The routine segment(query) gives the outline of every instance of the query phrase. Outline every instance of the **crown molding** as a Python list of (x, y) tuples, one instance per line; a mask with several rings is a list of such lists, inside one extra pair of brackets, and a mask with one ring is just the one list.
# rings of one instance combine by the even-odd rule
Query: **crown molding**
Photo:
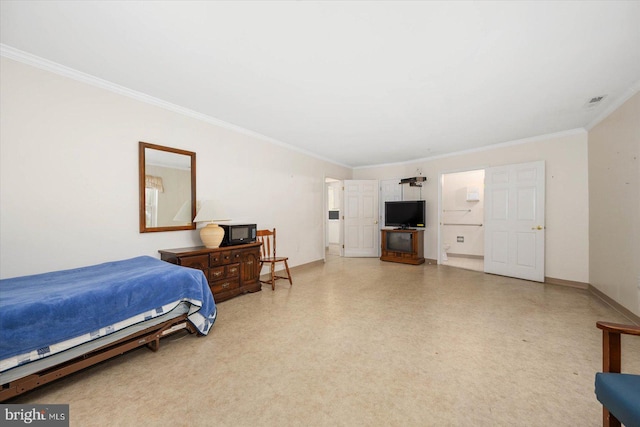
[(305, 155), (340, 166), (351, 169), (352, 167), (318, 155), (314, 153), (261, 134), (242, 127), (154, 97), (108, 81), (20, 50), (0, 43), (0, 56), (4, 57), (50, 72), (96, 87), (177, 113), (217, 126), (268, 142)]
[(473, 153), (501, 148), (528, 143), (540, 142), (546, 140), (587, 133), (586, 128), (575, 128), (569, 130), (553, 133), (545, 134), (537, 136), (500, 143), (493, 144), (472, 149), (464, 150), (438, 155), (431, 156), (403, 162), (391, 163), (366, 166), (355, 167), (352, 169), (362, 169), (382, 167), (408, 165), (416, 163), (463, 155)]
[(274, 144), (299, 153), (349, 169), (362, 169), (403, 165), (478, 152), (514, 145), (539, 141), (587, 132), (607, 117), (634, 95), (640, 91), (640, 80), (633, 85), (621, 96), (608, 106), (604, 111), (585, 127), (501, 143), (494, 144), (477, 148), (401, 162), (353, 167), (322, 156), (239, 126), (151, 96), (108, 81), (37, 56), (20, 50), (4, 44), (0, 44), (0, 56), (4, 57), (96, 87), (180, 114)]

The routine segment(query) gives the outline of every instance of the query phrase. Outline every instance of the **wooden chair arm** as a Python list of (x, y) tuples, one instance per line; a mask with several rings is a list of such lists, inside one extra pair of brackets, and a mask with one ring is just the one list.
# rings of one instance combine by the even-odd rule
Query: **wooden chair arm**
[(604, 332), (602, 341), (603, 347), (603, 372), (621, 373), (621, 335), (623, 334), (640, 336), (640, 327), (636, 326), (614, 323), (598, 321), (595, 325)]
[(599, 321), (595, 324), (599, 329), (613, 333), (635, 335), (640, 336), (640, 326), (622, 324)]
[[(603, 372), (614, 373), (621, 373), (621, 338), (622, 334), (640, 336), (640, 327), (631, 325), (622, 324), (598, 321), (596, 324), (597, 328), (601, 329), (603, 334), (602, 340), (603, 350)], [(603, 426), (614, 427), (620, 427), (621, 423), (614, 415), (610, 413), (608, 408), (603, 405)]]

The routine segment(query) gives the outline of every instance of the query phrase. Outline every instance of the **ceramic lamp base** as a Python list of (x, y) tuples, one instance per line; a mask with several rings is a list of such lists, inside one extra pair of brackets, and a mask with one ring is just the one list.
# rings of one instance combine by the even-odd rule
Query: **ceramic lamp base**
[(202, 228), (200, 232), (200, 236), (203, 243), (207, 248), (218, 248), (220, 245), (224, 237), (224, 229), (217, 224), (209, 223), (206, 227)]

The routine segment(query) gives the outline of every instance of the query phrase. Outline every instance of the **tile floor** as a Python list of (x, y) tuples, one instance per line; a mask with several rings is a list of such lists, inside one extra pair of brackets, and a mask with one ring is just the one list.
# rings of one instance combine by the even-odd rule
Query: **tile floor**
[(482, 258), (468, 257), (452, 254), (448, 254), (446, 261), (442, 260), (442, 265), (453, 267), (462, 268), (470, 270), (480, 271), (484, 271), (484, 261)]
[[(220, 303), (218, 320), (207, 337), (176, 335), (164, 339), (158, 352), (139, 349), (16, 398), (12, 403), (69, 403), (71, 426), (550, 426), (601, 426), (601, 408), (593, 394), (594, 375), (601, 367), (601, 335), (594, 323), (600, 319), (625, 323), (627, 319), (584, 290), (536, 283), (442, 265), (416, 266), (384, 262), (374, 258), (344, 258), (329, 256), (327, 262), (293, 269), (294, 286), (279, 280), (275, 292), (268, 288)], [(623, 340), (623, 370), (640, 373), (640, 340)]]

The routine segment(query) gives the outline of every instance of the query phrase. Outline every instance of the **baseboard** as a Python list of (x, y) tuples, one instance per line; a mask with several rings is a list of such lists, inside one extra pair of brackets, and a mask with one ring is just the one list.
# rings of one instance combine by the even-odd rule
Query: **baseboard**
[[(575, 288), (580, 289), (587, 290), (625, 317), (634, 324), (640, 326), (640, 317), (605, 294), (603, 293), (592, 285), (588, 283), (555, 278), (545, 276), (545, 283), (550, 284)], [(292, 273), (300, 269), (326, 263), (324, 259), (320, 259), (289, 268)], [(425, 258), (425, 264), (432, 265), (436, 265), (438, 260)], [(268, 278), (268, 274), (260, 276), (264, 277)]]
[(550, 284), (565, 286), (581, 289), (588, 290), (590, 285), (587, 283), (554, 278), (545, 276), (544, 281), (545, 283)]
[(629, 310), (596, 288), (592, 285), (588, 283), (560, 279), (549, 277), (545, 277), (545, 283), (550, 284), (570, 287), (580, 289), (587, 290), (617, 311), (636, 325), (640, 325), (640, 317)]
[(319, 259), (314, 261), (313, 261), (293, 267), (290, 268), (291, 271), (295, 271), (302, 268), (310, 267), (316, 265), (320, 265), (325, 263), (325, 260), (323, 259)]
[(636, 325), (640, 326), (640, 317), (632, 312), (628, 309), (617, 302), (596, 288), (592, 285), (588, 285), (588, 290), (595, 296), (599, 298), (608, 305), (628, 319)]
[[(304, 268), (322, 264), (326, 263), (324, 259), (320, 259), (318, 260), (312, 261), (304, 264), (298, 265), (294, 267), (290, 267), (289, 269), (291, 273), (293, 279), (293, 273), (298, 270)], [(260, 280), (270, 279), (270, 274), (267, 269), (263, 271), (267, 271), (267, 273), (261, 273)], [(286, 269), (282, 268), (278, 270), (275, 270), (275, 273), (280, 275)], [(282, 263), (278, 265), (279, 267), (284, 266), (284, 264)]]

